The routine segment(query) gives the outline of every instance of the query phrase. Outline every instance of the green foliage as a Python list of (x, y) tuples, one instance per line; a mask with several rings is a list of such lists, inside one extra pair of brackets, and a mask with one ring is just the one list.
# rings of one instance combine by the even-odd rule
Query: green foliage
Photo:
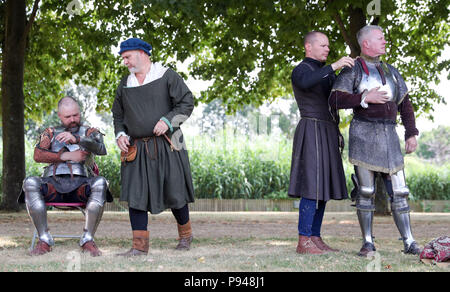
[[(241, 199), (274, 199), (287, 198), (287, 191), (289, 183), (292, 141), (284, 138), (278, 140), (272, 136), (258, 136), (251, 139), (239, 136), (234, 136), (225, 131), (212, 140), (210, 135), (204, 136), (187, 137), (191, 168), (196, 198)], [(424, 162), (414, 156), (406, 156), (405, 161), (405, 170), (407, 183), (411, 193), (410, 198), (414, 200), (450, 200), (450, 164), (438, 165)], [(113, 196), (117, 198), (120, 196), (120, 153), (115, 143), (113, 134), (108, 132), (104, 139), (107, 146), (108, 155), (95, 157), (100, 170), (100, 174), (107, 178)], [(33, 162), (33, 143), (26, 142), (26, 171), (28, 176), (41, 174), (45, 165)], [(350, 177), (354, 167), (344, 158), (344, 170), (346, 174), (347, 186), (349, 193), (353, 187)]]
[[(110, 9), (117, 1), (96, 1), (95, 5), (92, 10), (85, 4), (79, 15), (70, 15), (66, 9), (68, 1), (41, 1), (35, 21), (28, 36), (25, 57), (25, 69), (23, 86), (25, 99), (25, 117), (37, 120), (42, 120), (44, 114), (52, 111), (55, 107), (57, 100), (63, 96), (64, 87), (71, 79), (77, 84), (82, 84), (99, 88), (97, 109), (104, 110), (110, 107), (108, 101), (113, 95), (119, 79), (124, 74), (125, 68), (120, 67), (118, 56), (111, 48), (117, 46), (123, 35), (122, 26), (128, 22), (128, 18), (124, 16), (126, 9), (120, 10)], [(28, 1), (28, 9), (30, 12), (34, 1)]]
[(121, 183), (120, 174), (120, 169), (121, 165), (120, 158), (120, 151), (115, 142), (115, 138), (113, 133), (107, 133), (104, 139), (105, 144), (107, 147), (107, 156), (96, 156), (95, 160), (99, 168), (99, 175), (103, 176), (107, 179), (109, 183), (109, 187), (111, 192), (114, 197), (120, 197), (120, 181)]
[[(444, 102), (443, 98), (430, 88), (430, 83), (439, 82), (437, 73), (449, 68), (450, 61), (442, 58), (441, 53), (450, 40), (449, 15), (449, 0), (439, 1), (398, 1), (390, 0), (380, 2), (381, 14), (377, 16), (368, 16), (366, 8), (371, 1), (331, 1), (207, 0), (126, 0), (81, 1), (83, 5), (79, 14), (68, 14), (66, 1), (52, 1), (40, 1), (39, 10), (27, 39), (24, 82), (25, 117), (40, 120), (45, 112), (50, 113), (68, 81), (95, 87), (99, 90), (97, 110), (107, 110), (111, 107), (119, 79), (127, 73), (116, 52), (119, 42), (129, 37), (139, 37), (154, 45), (152, 60), (163, 62), (175, 67), (175, 61), (193, 60), (187, 73), (194, 78), (213, 81), (213, 85), (201, 93), (197, 101), (208, 103), (216, 99), (222, 100), (227, 112), (234, 112), (249, 104), (257, 106), (268, 100), (291, 94), (290, 75), (294, 65), (304, 57), (302, 38), (309, 30), (322, 30), (329, 36), (331, 49), (328, 61), (333, 61), (344, 54), (348, 45), (354, 55), (359, 49), (355, 43), (355, 33), (363, 25), (374, 22), (385, 28), (388, 47), (387, 61), (397, 66), (405, 79), (411, 84), (411, 98), (418, 113), (432, 113), (432, 103)], [(4, 3), (0, 3), (0, 20), (4, 20)], [(31, 11), (33, 1), (28, 1), (27, 11)], [(0, 21), (0, 32), (4, 32), (4, 27)]]
[[(138, 8), (146, 17), (139, 17), (135, 23), (144, 28), (145, 37), (150, 38), (160, 50), (164, 50), (163, 54), (175, 55), (181, 61), (190, 55), (194, 59), (189, 69), (192, 76), (205, 80), (213, 80), (214, 84), (202, 93), (198, 100), (207, 103), (215, 99), (221, 99), (228, 113), (233, 112), (247, 104), (260, 105), (267, 100), (271, 100), (290, 93), (290, 75), (294, 65), (303, 58), (303, 37), (309, 30), (322, 30), (329, 36), (331, 49), (329, 60), (334, 60), (345, 53), (346, 46), (350, 46), (353, 56), (359, 53), (355, 38), (356, 33), (363, 25), (375, 22), (385, 28), (388, 45), (387, 61), (399, 67), (404, 78), (414, 86), (411, 90), (411, 98), (417, 111), (430, 113), (432, 109), (432, 101), (442, 102), (443, 98), (428, 86), (430, 82), (438, 82), (436, 73), (449, 66), (448, 60), (437, 61), (445, 45), (449, 45), (449, 1), (382, 1), (381, 6), (381, 14), (377, 16), (367, 15), (366, 7), (371, 1), (274, 1), (265, 0), (225, 1), (216, 0), (210, 1), (153, 1), (147, 0), (132, 9)], [(164, 35), (156, 35), (153, 31), (160, 31)], [(160, 44), (166, 43), (170, 46), (162, 48)], [(342, 26), (338, 25), (337, 19), (342, 22)]]
[(199, 150), (190, 151), (190, 159), (196, 197), (203, 198), (236, 199), (245, 198), (249, 199), (278, 198), (285, 198), (289, 181), (291, 145), (286, 140), (269, 142), (258, 138), (252, 141), (246, 138), (234, 137), (228, 138), (225, 142), (222, 138), (213, 145), (206, 141), (207, 137), (195, 138), (200, 140), (200, 147), (194, 147)]
[(424, 133), (419, 137), (418, 143), (417, 156), (426, 159), (434, 161), (439, 163), (450, 162), (450, 127), (441, 125), (435, 129)]
[(406, 181), (411, 193), (410, 195), (413, 200), (450, 200), (450, 163), (440, 164), (440, 165), (425, 163), (414, 157), (410, 157), (409, 159), (405, 159), (405, 169)]

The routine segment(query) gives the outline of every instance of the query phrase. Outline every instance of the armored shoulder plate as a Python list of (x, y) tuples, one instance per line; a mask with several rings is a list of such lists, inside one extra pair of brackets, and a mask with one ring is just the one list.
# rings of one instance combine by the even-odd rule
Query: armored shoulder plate
[(357, 87), (359, 84), (362, 76), (361, 72), (363, 71), (361, 66), (359, 62), (355, 62), (355, 66), (351, 68), (346, 67), (340, 72), (335, 81), (332, 91), (339, 91), (347, 93), (352, 94), (356, 93)]

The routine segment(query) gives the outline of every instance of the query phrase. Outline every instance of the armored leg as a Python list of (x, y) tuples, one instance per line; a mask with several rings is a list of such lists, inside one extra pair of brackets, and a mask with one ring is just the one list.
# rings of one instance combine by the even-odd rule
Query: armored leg
[(367, 242), (373, 244), (372, 225), (373, 227), (373, 214), (375, 210), (374, 198), (375, 192), (375, 183), (374, 172), (362, 167), (355, 166), (355, 171), (358, 183), (358, 195), (356, 200), (357, 214), (361, 229), (364, 242)]
[(25, 201), (28, 213), (37, 231), (39, 236), (39, 240), (46, 243), (47, 245), (52, 246), (54, 245), (54, 241), (52, 237), (48, 231), (47, 220), (47, 212), (43, 195), (41, 193), (40, 189), (41, 183), (41, 179), (38, 177), (26, 177), (23, 183), (23, 189), (25, 193)]
[(86, 218), (85, 223), (84, 232), (80, 240), (80, 246), (82, 246), (86, 243), (94, 240), (94, 236), (103, 214), (105, 201), (106, 201), (106, 193), (108, 185), (106, 179), (100, 176), (95, 178), (95, 179), (91, 186), (91, 193), (88, 201), (86, 207)]
[(404, 252), (407, 253), (417, 254), (421, 252), (420, 251), (412, 235), (411, 228), (409, 211), (410, 211), (409, 205), (407, 199), (409, 194), (409, 190), (406, 185), (404, 172), (402, 170), (391, 176), (392, 190), (391, 205), (391, 209), (394, 220), (397, 227), (403, 240), (404, 244)]

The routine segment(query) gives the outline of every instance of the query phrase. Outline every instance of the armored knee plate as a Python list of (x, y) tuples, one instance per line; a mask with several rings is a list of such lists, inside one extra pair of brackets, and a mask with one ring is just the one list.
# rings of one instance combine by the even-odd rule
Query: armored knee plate
[(106, 201), (106, 192), (108, 188), (108, 184), (107, 180), (103, 177), (102, 176), (98, 176), (94, 178), (92, 183), (91, 184), (91, 194), (88, 202), (92, 200), (103, 206)]
[(375, 195), (375, 183), (374, 172), (364, 168), (355, 166), (356, 179), (358, 186), (358, 192), (356, 202), (356, 206), (358, 210), (367, 211), (374, 211), (375, 209), (374, 199)]
[(94, 240), (94, 235), (96, 231), (102, 217), (104, 209), (104, 204), (106, 200), (106, 193), (108, 186), (107, 180), (103, 177), (99, 176), (94, 178), (91, 184), (91, 193), (88, 201), (86, 207), (86, 219), (85, 223), (84, 232), (80, 240), (80, 246), (83, 246), (86, 242)]
[(406, 187), (405, 176), (403, 170), (402, 170), (391, 176), (392, 188), (393, 194), (391, 200), (391, 208), (392, 212), (403, 213), (409, 212), (410, 210), (408, 202), (409, 190), (407, 186)]
[[(34, 176), (32, 177), (28, 177), (24, 179), (22, 187), (26, 195), (26, 200), (30, 203), (38, 199), (41, 199), (42, 196), (40, 196), (41, 178), (39, 177)], [(39, 196), (36, 195), (39, 194)]]
[(23, 183), (23, 190), (25, 194), (25, 201), (28, 213), (39, 235), (39, 239), (49, 245), (54, 245), (54, 241), (52, 237), (48, 231), (47, 222), (47, 212), (44, 199), (41, 193), (40, 189), (41, 185), (41, 181), (40, 177), (26, 177)]

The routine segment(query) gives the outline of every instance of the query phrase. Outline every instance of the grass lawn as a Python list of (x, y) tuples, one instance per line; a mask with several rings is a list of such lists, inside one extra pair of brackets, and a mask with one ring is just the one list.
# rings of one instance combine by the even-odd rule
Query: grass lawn
[[(293, 212), (257, 212), (212, 213), (191, 212), (191, 219), (195, 238), (190, 251), (174, 251), (177, 242), (176, 224), (170, 212), (150, 216), (149, 224), (150, 236), (150, 251), (147, 256), (127, 259), (116, 257), (114, 254), (128, 250), (131, 246), (131, 234), (127, 213), (105, 213), (96, 236), (96, 243), (103, 253), (101, 257), (93, 258), (86, 254), (81, 253), (76, 239), (56, 239), (56, 244), (51, 253), (42, 256), (32, 257), (27, 254), (31, 239), (33, 228), (25, 211), (20, 213), (0, 213), (0, 271), (165, 271), (188, 272), (266, 272), (339, 271), (450, 271), (449, 268), (426, 265), (420, 262), (418, 256), (405, 255), (400, 251), (403, 247), (391, 217), (376, 217), (374, 229), (377, 252), (374, 257), (369, 259), (356, 256), (361, 244), (359, 227), (354, 212), (338, 213), (326, 213), (322, 231), (323, 238), (330, 246), (340, 249), (340, 252), (316, 256), (308, 255), (300, 255), (295, 252), (297, 241), (296, 230), (297, 214)], [(437, 214), (412, 213), (413, 232), (417, 241), (422, 246), (436, 237), (444, 235), (450, 225), (450, 214), (441, 213)], [(81, 215), (73, 212), (53, 212), (49, 213), (49, 226), (52, 233), (81, 233), (83, 219)]]

